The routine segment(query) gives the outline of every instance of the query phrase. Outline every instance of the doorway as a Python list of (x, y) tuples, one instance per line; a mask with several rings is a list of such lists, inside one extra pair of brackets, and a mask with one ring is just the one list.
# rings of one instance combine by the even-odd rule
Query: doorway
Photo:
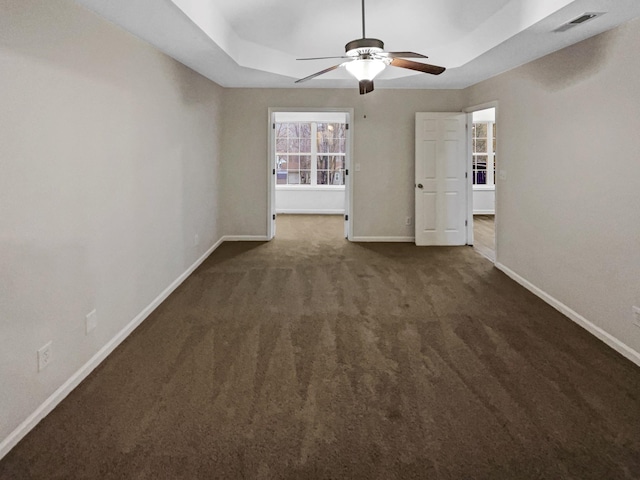
[[(303, 109), (270, 109), (269, 162), (269, 194), (268, 239), (277, 235), (277, 217), (297, 216), (299, 221), (307, 224), (319, 216), (334, 217), (330, 224), (334, 226), (341, 224), (338, 235), (349, 238), (351, 229), (350, 208), (350, 184), (349, 169), (351, 154), (351, 136), (350, 121), (352, 109), (321, 110)], [(293, 223), (287, 220), (286, 225)]]
[(472, 119), (471, 126), (471, 168), (473, 227), (473, 244), (475, 250), (493, 262), (496, 262), (495, 221), (496, 214), (497, 136), (496, 107), (474, 109), (471, 114)]

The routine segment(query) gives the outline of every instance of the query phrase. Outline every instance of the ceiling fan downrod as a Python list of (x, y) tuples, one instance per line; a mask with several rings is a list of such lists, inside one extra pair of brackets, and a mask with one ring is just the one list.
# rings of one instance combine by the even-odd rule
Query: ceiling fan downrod
[(365, 29), (365, 0), (363, 0), (361, 1), (362, 9), (362, 37), (363, 39), (366, 38)]
[(354, 58), (366, 55), (368, 59), (371, 53), (378, 53), (383, 51), (384, 47), (384, 43), (380, 39), (366, 38), (365, 19), (365, 0), (361, 0), (362, 14), (362, 38), (348, 42), (345, 46), (346, 55)]

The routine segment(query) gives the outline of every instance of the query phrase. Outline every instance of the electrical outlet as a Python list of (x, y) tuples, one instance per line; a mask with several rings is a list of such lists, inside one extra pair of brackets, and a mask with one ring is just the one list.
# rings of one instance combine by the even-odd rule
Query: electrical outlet
[(196, 234), (194, 236), (194, 246), (198, 246), (200, 242), (199, 241), (199, 236), (200, 235)]
[(640, 327), (640, 307), (633, 306), (632, 308), (633, 312), (633, 322), (635, 326)]
[(405, 220), (405, 225), (407, 226), (411, 226), (412, 224), (412, 218), (411, 216), (407, 216)]
[(94, 330), (97, 326), (97, 316), (96, 311), (95, 309), (86, 315), (86, 334), (87, 334)]
[(52, 359), (52, 341), (50, 341), (42, 347), (37, 351), (38, 365), (38, 371), (41, 371), (47, 367), (51, 363)]

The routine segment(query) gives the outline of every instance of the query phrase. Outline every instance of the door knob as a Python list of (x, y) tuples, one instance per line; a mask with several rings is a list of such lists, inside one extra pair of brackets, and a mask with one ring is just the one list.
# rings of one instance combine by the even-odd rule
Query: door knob
[(422, 189), (423, 187), (423, 185), (419, 183), (417, 186), (418, 188)]

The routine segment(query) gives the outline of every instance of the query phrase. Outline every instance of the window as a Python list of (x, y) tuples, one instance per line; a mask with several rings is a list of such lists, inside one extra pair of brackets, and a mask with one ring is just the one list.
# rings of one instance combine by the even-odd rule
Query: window
[(472, 128), (473, 166), (473, 185), (494, 186), (496, 159), (496, 126), (495, 122), (474, 122)]
[(345, 182), (344, 176), (346, 149), (346, 123), (316, 122), (281, 122), (275, 124), (276, 134), (276, 155), (277, 185), (343, 186)]

